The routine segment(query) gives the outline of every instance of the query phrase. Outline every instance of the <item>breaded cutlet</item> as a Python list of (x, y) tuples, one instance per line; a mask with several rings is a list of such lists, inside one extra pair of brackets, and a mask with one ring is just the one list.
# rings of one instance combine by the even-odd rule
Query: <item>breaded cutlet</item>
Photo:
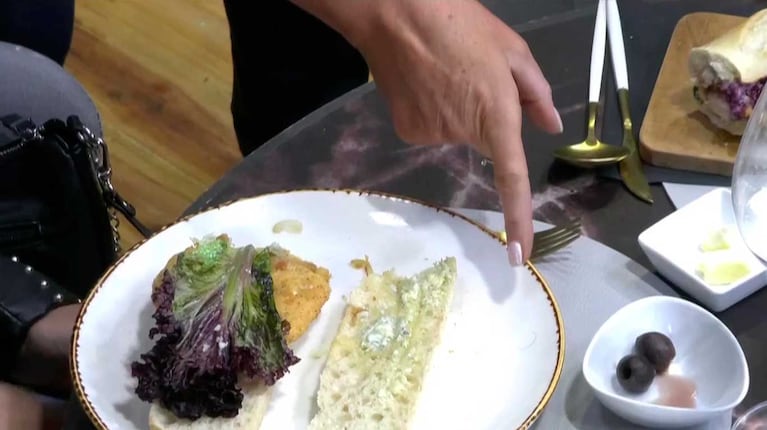
[(330, 294), (330, 274), (328, 270), (290, 254), (278, 254), (272, 258), (272, 276), (274, 284), (274, 297), (277, 310), (281, 317), (290, 323), (290, 330), (286, 337), (287, 342), (291, 343), (302, 336), (319, 314), (323, 305), (327, 302)]

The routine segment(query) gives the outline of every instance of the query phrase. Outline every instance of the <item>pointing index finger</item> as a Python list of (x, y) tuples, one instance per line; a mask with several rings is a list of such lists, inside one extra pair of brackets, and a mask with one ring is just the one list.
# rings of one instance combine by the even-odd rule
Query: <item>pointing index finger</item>
[(512, 79), (508, 79), (506, 91), (496, 97), (497, 101), (485, 113), (481, 138), (485, 146), (489, 148), (493, 162), (496, 189), (502, 205), (508, 242), (509, 260), (513, 266), (521, 266), (531, 253), (533, 233), (531, 193), (527, 165), (521, 135), (521, 112), (517, 97), (516, 87)]

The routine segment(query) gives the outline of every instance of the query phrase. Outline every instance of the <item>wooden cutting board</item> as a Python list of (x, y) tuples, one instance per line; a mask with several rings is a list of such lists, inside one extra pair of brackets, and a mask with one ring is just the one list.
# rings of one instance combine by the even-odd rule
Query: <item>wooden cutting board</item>
[(677, 24), (672, 36), (652, 94), (640, 132), (640, 154), (645, 162), (658, 166), (727, 176), (731, 175), (740, 138), (718, 129), (711, 124), (707, 117), (698, 111), (687, 66), (688, 55), (692, 48), (709, 42), (747, 18), (713, 13), (697, 12), (684, 16)]

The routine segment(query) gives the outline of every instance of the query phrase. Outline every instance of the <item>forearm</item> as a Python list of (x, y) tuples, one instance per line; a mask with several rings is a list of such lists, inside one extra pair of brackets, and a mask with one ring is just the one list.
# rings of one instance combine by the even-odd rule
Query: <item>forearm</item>
[(358, 48), (363, 42), (366, 37), (367, 31), (381, 14), (382, 3), (388, 3), (389, 0), (382, 1), (378, 0), (290, 0), (297, 6), (321, 20), (340, 33), (353, 45)]
[(428, 1), (396, 0), (290, 0), (296, 5), (321, 20), (344, 36), (353, 46), (364, 53), (369, 46), (380, 42), (382, 34), (395, 34), (403, 42), (418, 45), (427, 42), (415, 40), (423, 37), (423, 30), (437, 23), (445, 28), (458, 29), (465, 24), (460, 17), (453, 17), (453, 9), (465, 1), (474, 2), (475, 0)]

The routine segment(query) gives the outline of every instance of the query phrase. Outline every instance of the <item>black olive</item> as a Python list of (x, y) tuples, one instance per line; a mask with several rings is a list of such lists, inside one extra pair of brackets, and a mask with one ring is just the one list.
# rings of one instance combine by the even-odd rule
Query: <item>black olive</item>
[(635, 354), (631, 354), (622, 358), (619, 362), (616, 369), (616, 373), (619, 384), (627, 391), (633, 393), (643, 393), (649, 388), (656, 374), (653, 366), (643, 357)]
[(654, 366), (656, 373), (661, 374), (667, 371), (670, 364), (676, 354), (675, 348), (671, 340), (664, 334), (657, 332), (649, 332), (637, 337), (635, 344), (635, 349), (638, 354), (644, 357)]

